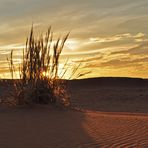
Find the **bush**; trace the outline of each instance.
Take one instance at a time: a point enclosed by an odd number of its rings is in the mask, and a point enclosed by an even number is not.
[[[57,43],[53,43],[53,34],[51,31],[51,26],[48,30],[45,35],[46,36],[40,35],[38,39],[34,37],[34,34],[33,25],[31,29],[30,35],[26,42],[26,46],[23,50],[22,62],[19,67],[19,73],[20,79],[15,81],[14,76],[16,69],[13,61],[13,52],[12,50],[11,55],[9,59],[8,58],[10,70],[15,90],[15,100],[16,104],[28,104],[32,103],[47,104],[52,103],[50,104],[55,104],[65,106],[69,106],[70,104],[70,100],[68,95],[67,94],[66,84],[66,80],[64,80],[58,76],[59,64],[59,58],[65,43],[69,35],[69,33],[63,38],[62,39],[58,38],[56,42]]]

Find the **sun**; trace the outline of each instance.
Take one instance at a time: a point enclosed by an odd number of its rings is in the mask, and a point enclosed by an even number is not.
[[[73,50],[75,50],[79,48],[80,44],[78,40],[74,39],[71,39],[67,40],[67,42],[65,44],[66,47],[68,47],[68,49]]]
[[[70,75],[70,73],[68,69],[65,65],[64,63],[59,63],[58,68],[58,72],[57,77],[61,79],[65,79],[69,77],[68,76]],[[41,74],[44,78],[45,77],[51,78],[51,71],[49,70],[50,71],[45,72],[47,71],[42,71]]]

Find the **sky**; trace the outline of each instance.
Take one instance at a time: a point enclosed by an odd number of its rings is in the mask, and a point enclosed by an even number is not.
[[[70,35],[65,45],[61,58],[65,59],[68,58],[72,66],[81,63],[80,72],[90,72],[85,77],[133,77],[148,78],[148,0],[0,0],[0,78],[5,78],[9,77],[8,70],[8,64],[6,60],[9,55],[11,50],[14,49],[14,53],[18,60],[16,61],[20,62],[19,58],[26,39],[29,34],[32,23],[34,24],[35,33],[39,34],[46,31],[46,30],[51,24],[55,38],[63,35],[70,31]]]

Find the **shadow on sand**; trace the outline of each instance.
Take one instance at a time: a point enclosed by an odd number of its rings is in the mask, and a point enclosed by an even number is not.
[[[84,126],[85,118],[85,114],[80,112],[72,111],[58,111],[54,109],[52,109],[48,106],[36,106],[32,108],[12,108],[0,107],[0,147],[3,148],[77,148],[86,147],[84,148],[94,147],[98,147],[98,145],[88,134],[85,130]]]

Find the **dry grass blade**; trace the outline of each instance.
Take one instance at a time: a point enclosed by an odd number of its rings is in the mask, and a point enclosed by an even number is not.
[[[59,58],[65,43],[69,35],[69,33],[61,40],[59,37],[56,43],[55,43],[53,47],[52,46],[53,39],[53,35],[51,31],[51,27],[50,26],[44,38],[42,34],[38,39],[34,37],[34,32],[33,25],[30,32],[30,35],[26,42],[26,47],[27,48],[23,49],[22,64],[19,66],[20,80],[18,81],[13,80],[16,87],[16,94],[17,104],[36,103],[43,103],[48,104],[46,103],[58,104],[64,106],[70,105],[70,101],[66,90],[66,81],[62,80],[58,75],[59,65]],[[12,78],[14,77],[13,74],[15,70],[13,63],[13,50],[11,53],[10,59],[8,59],[9,63],[10,71],[12,74]],[[50,51],[53,50],[53,52]]]

